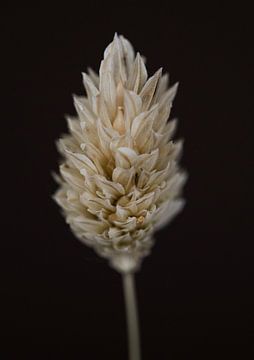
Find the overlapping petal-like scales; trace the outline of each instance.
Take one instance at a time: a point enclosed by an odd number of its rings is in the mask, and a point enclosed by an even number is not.
[[[161,68],[149,79],[143,59],[138,52],[136,58],[131,44],[122,36],[116,35],[112,43],[106,48],[99,72],[99,76],[92,70],[88,68],[88,74],[83,73],[83,81],[86,93],[84,97],[73,96],[78,118],[67,118],[69,133],[58,142],[58,148],[65,161],[60,167],[60,187],[54,197],[61,207],[71,228],[77,237],[93,248],[101,255],[109,258],[116,268],[123,270],[123,266],[136,266],[141,258],[148,254],[152,243],[152,235],[155,229],[162,227],[180,211],[183,205],[183,200],[179,198],[186,176],[177,166],[183,143],[171,141],[176,125],[176,120],[168,121],[173,100],[176,94],[178,83],[168,89],[168,74],[162,75]]]

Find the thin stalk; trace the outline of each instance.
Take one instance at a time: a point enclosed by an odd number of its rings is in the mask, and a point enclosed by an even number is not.
[[[139,329],[138,314],[136,298],[135,292],[134,277],[134,273],[126,273],[122,275],[123,279],[123,285],[125,301],[126,309],[126,316],[128,333],[129,353],[129,360],[141,360],[140,349]]]

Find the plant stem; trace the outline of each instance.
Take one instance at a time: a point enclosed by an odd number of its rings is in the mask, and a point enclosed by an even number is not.
[[[129,351],[129,360],[141,360],[140,349],[139,328],[137,307],[135,291],[134,276],[132,272],[122,274],[123,280],[123,284],[125,301],[126,309],[126,316],[128,333]]]

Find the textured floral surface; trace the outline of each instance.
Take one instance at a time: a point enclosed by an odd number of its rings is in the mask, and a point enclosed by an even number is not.
[[[171,139],[176,126],[176,120],[168,121],[173,100],[177,90],[177,83],[168,89],[168,74],[162,75],[161,69],[148,79],[145,63],[139,53],[135,56],[132,46],[124,37],[116,35],[112,43],[106,48],[99,72],[99,76],[90,69],[82,75],[87,97],[73,97],[78,118],[67,118],[69,133],[58,141],[58,148],[64,158],[60,167],[59,188],[54,197],[63,210],[67,222],[76,236],[82,241],[93,248],[101,255],[110,259],[114,266],[121,269],[126,261],[126,266],[135,267],[143,256],[147,255],[153,242],[152,237],[153,232],[167,223],[180,211],[183,205],[183,200],[179,198],[186,176],[178,167],[177,163],[182,146],[181,142],[174,143]]]

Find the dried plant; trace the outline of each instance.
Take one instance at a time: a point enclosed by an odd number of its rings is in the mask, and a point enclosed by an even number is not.
[[[55,199],[62,209],[67,222],[76,236],[83,242],[94,249],[98,254],[109,259],[112,266],[124,275],[127,301],[130,317],[134,316],[130,322],[129,329],[132,342],[131,359],[139,359],[138,345],[134,346],[133,342],[137,341],[137,326],[133,325],[136,321],[135,304],[131,275],[139,266],[143,257],[148,254],[153,243],[153,232],[166,224],[182,209],[183,201],[180,196],[187,175],[179,169],[178,162],[182,147],[182,141],[175,142],[171,140],[176,127],[176,120],[168,121],[173,100],[176,94],[178,83],[168,89],[168,74],[162,75],[161,69],[148,79],[144,60],[139,53],[135,56],[131,44],[122,36],[115,35],[113,42],[106,48],[99,72],[99,76],[91,69],[82,75],[87,96],[82,97],[74,96],[74,102],[78,117],[67,117],[69,133],[59,140],[58,147],[63,160],[60,166],[59,189],[55,195]]]

